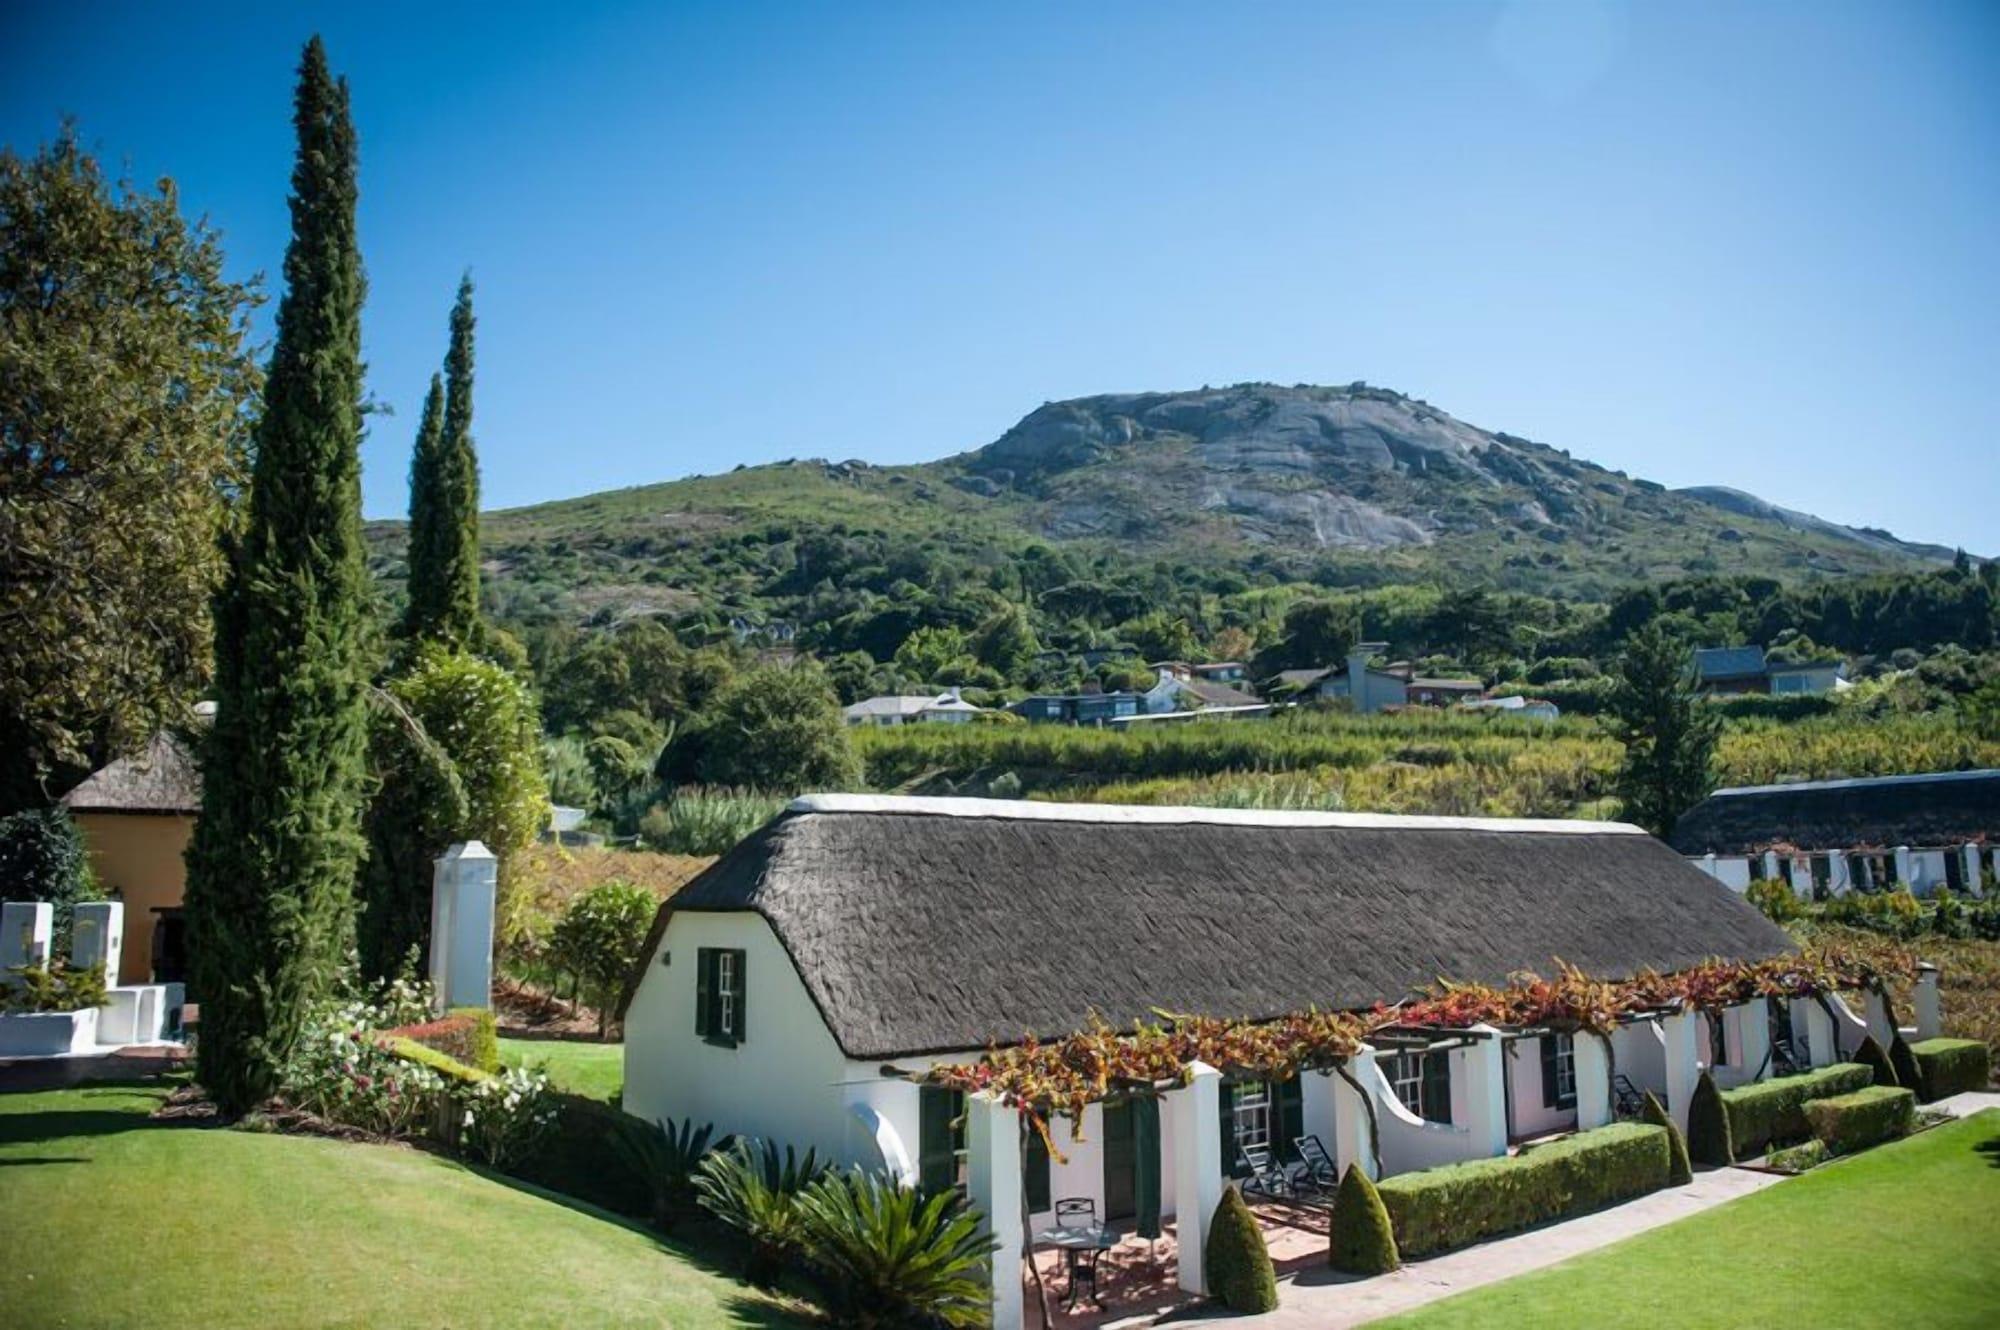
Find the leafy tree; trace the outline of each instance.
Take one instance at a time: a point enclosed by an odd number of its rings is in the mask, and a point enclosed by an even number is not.
[[[1009,603],[999,607],[981,623],[971,639],[971,649],[977,660],[1009,679],[1019,678],[1030,667],[1041,648],[1026,611],[1021,605]]]
[[[1257,661],[1259,673],[1267,676],[1286,669],[1307,669],[1339,664],[1359,638],[1360,627],[1357,614],[1351,606],[1323,599],[1299,601],[1286,612],[1280,640]]]
[[[1255,638],[1245,629],[1234,625],[1225,627],[1216,633],[1210,644],[1209,655],[1212,660],[1248,664],[1255,649]]]
[[[544,739],[544,771],[552,804],[589,810],[596,808],[600,798],[586,748],[586,741],[581,735],[571,734]]]
[[[1641,629],[1629,639],[1606,711],[1607,728],[1625,748],[1614,786],[1627,818],[1658,836],[1668,836],[1679,815],[1704,797],[1715,785],[1715,757],[1721,718],[1698,696],[1691,652],[1685,643],[1656,622]]]
[[[411,471],[409,547],[409,605],[405,626],[408,636],[460,646],[476,645],[479,640],[478,465],[471,435],[474,322],[470,276],[462,279],[450,322],[450,342],[442,391],[435,376],[427,399]]]
[[[660,775],[672,782],[732,786],[771,792],[850,789],[861,782],[860,766],[837,702],[823,671],[812,664],[798,667],[760,666],[745,672],[724,685],[692,725],[686,727],[661,756]]]
[[[1198,636],[1185,617],[1165,610],[1156,610],[1129,621],[1120,627],[1120,635],[1136,647],[1146,661],[1172,660],[1191,661],[1199,659],[1202,653]]]
[[[360,872],[356,942],[361,971],[372,980],[393,979],[414,951],[420,969],[427,964],[434,861],[469,822],[469,802],[457,765],[398,696],[382,690],[371,694],[368,766],[376,785],[363,822],[369,852]]]
[[[596,885],[573,899],[550,935],[550,953],[557,966],[573,977],[585,1002],[598,1012],[598,1035],[602,1038],[610,1009],[636,961],[657,909],[657,901],[645,888],[620,880]]]
[[[966,635],[958,629],[947,627],[917,628],[896,651],[894,661],[896,668],[905,675],[926,685],[934,685],[942,680],[946,674],[960,669],[971,662]]]
[[[0,900],[48,902],[53,905],[53,932],[59,948],[66,948],[75,904],[101,898],[82,835],[65,809],[55,807],[25,810],[0,818]]]
[[[272,1093],[309,1005],[328,990],[350,933],[356,875],[363,853],[361,822],[366,731],[364,655],[370,646],[367,580],[360,519],[361,309],[365,285],[355,233],[356,155],[346,84],[333,78],[317,36],[304,49],[296,100],[297,158],[292,180],[292,231],[244,530],[230,543],[228,575],[216,602],[216,716],[203,751],[204,805],[188,855],[186,904],[193,991],[203,1008],[197,1067],[200,1081],[225,1112],[239,1115]]]
[[[1996,675],[1959,702],[1959,710],[1962,723],[1980,739],[1991,741],[2000,739],[2000,675]]]
[[[245,345],[253,288],[227,282],[217,233],[182,219],[170,180],[148,195],[110,184],[68,126],[30,160],[0,149],[0,812],[45,804],[92,770],[181,718],[212,670],[210,600],[223,572],[217,537],[226,517],[226,497],[240,481],[245,435],[260,376]]]

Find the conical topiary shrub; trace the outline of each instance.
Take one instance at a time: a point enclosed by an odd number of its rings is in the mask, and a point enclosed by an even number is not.
[[[1691,1099],[1688,1118],[1687,1147],[1691,1161],[1711,1166],[1725,1166],[1734,1163],[1733,1146],[1727,1112],[1719,1089],[1710,1073],[1703,1072]]]
[[[1210,1295],[1234,1312],[1250,1314],[1272,1311],[1278,1306],[1274,1267],[1252,1213],[1233,1185],[1226,1188],[1212,1218],[1203,1252]]]
[[[1893,1063],[1877,1041],[1871,1035],[1865,1037],[1853,1056],[1853,1061],[1870,1068],[1873,1074],[1872,1085],[1894,1087],[1901,1083]]]
[[[1331,1212],[1329,1262],[1333,1269],[1357,1275],[1375,1275],[1395,1270],[1401,1264],[1388,1213],[1373,1182],[1360,1167],[1350,1164],[1341,1180]]]
[[[1642,1117],[1645,1122],[1667,1128],[1670,1147],[1670,1172],[1668,1186],[1686,1185],[1693,1180],[1687,1140],[1664,1106],[1652,1092],[1647,1091],[1644,1096]]]
[[[1921,1073],[1911,1048],[1898,1028],[1888,1052],[1888,1056],[1899,1086],[1918,1091],[1921,1083]]]

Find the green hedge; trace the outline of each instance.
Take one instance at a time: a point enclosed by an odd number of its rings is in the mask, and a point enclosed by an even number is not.
[[[1670,1168],[1670,1141],[1664,1128],[1638,1123],[1619,1123],[1551,1142],[1526,1155],[1478,1160],[1394,1176],[1377,1186],[1390,1217],[1398,1249],[1407,1260],[1656,1190],[1667,1185]]]
[[[1811,1102],[1804,1108],[1814,1134],[1833,1154],[1847,1154],[1904,1134],[1908,1131],[1914,1113],[1915,1093],[1909,1089],[1887,1086],[1872,1086],[1847,1094]]]
[[[408,1036],[385,1031],[381,1039],[382,1046],[395,1056],[430,1068],[448,1079],[468,1083],[474,1083],[491,1079],[491,1073],[469,1066],[448,1054]]]
[[[1772,1079],[1722,1092],[1721,1096],[1729,1121],[1731,1138],[1738,1158],[1751,1158],[1764,1154],[1770,1146],[1790,1144],[1806,1139],[1812,1134],[1803,1109],[1807,1102],[1843,1094],[1867,1087],[1872,1081],[1871,1069],[1856,1063],[1838,1063],[1801,1074]]]
[[[1226,1186],[1212,1218],[1204,1248],[1204,1269],[1211,1294],[1229,1310],[1242,1314],[1259,1314],[1275,1310],[1278,1304],[1274,1267],[1262,1234],[1251,1211],[1234,1185]]]
[[[559,1111],[557,1122],[528,1156],[508,1171],[524,1180],[586,1201],[619,1214],[643,1219],[652,1215],[653,1199],[649,1181],[632,1167],[618,1145],[618,1132],[635,1120],[599,1101],[568,1094],[555,1095]]]
[[[1920,1097],[1927,1103],[1962,1092],[1984,1090],[1990,1082],[1990,1051],[1983,1041],[1951,1038],[1933,1038],[1909,1046],[1918,1071]]]
[[[462,1007],[452,1009],[442,1018],[420,1024],[397,1027],[383,1032],[390,1036],[406,1039],[435,1050],[467,1066],[486,1072],[498,1072],[500,1065],[494,1014],[490,1009]]]

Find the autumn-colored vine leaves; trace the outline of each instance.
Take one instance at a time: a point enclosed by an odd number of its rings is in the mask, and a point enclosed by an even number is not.
[[[1030,1039],[1012,1047],[991,1050],[974,1063],[939,1063],[916,1076],[922,1082],[968,1093],[988,1092],[1023,1112],[1046,1139],[1048,1118],[1061,1115],[1079,1124],[1085,1108],[1118,1092],[1184,1082],[1195,1061],[1236,1073],[1282,1080],[1303,1070],[1329,1070],[1355,1054],[1371,1035],[1388,1027],[1459,1030],[1478,1025],[1584,1031],[1607,1036],[1631,1016],[1683,1005],[1694,1010],[1713,1010],[1766,997],[1805,997],[1878,988],[1887,980],[1913,975],[1915,960],[1905,954],[1887,966],[1852,951],[1832,947],[1755,962],[1709,960],[1669,975],[1646,970],[1627,980],[1598,979],[1564,963],[1552,979],[1525,972],[1504,988],[1443,981],[1403,1004],[1357,1012],[1309,1010],[1259,1022],[1179,1015],[1125,1034],[1102,1024],[1051,1043]]]

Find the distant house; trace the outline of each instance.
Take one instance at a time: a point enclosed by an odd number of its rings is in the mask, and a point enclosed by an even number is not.
[[[1247,680],[1247,670],[1245,665],[1239,662],[1214,662],[1192,665],[1192,671],[1196,677],[1210,682],[1228,684],[1240,683]]]
[[[1034,695],[1010,704],[1008,710],[1033,723],[1062,723],[1082,725],[1105,725],[1117,719],[1137,716],[1145,712],[1145,694],[1122,691],[1113,693],[1051,694]]]
[[[1800,896],[1839,895],[1847,891],[1906,887],[1923,896],[1939,888],[1978,893],[1982,871],[2000,871],[1992,856],[2000,843],[2000,769],[1732,788],[1717,791],[1680,817],[1669,843],[1703,869],[1740,892],[1754,878],[1787,881]]]
[[[893,726],[918,723],[966,723],[982,712],[981,708],[964,700],[955,686],[939,694],[877,696],[849,705],[843,709],[843,717],[847,725]]]
[[[80,828],[100,887],[125,905],[125,936],[116,983],[125,985],[184,982],[186,957],[182,908],[186,881],[184,856],[201,808],[202,782],[192,755],[180,738],[162,732],[137,754],[110,763],[75,787],[60,800]]]
[[[1409,680],[1401,674],[1388,670],[1369,667],[1367,662],[1387,646],[1382,643],[1360,643],[1350,653],[1344,666],[1319,669],[1282,671],[1273,681],[1272,692],[1301,698],[1346,699],[1356,713],[1368,714],[1408,705]]]
[[[1734,647],[1700,648],[1693,653],[1698,685],[1703,691],[1724,695],[1757,694],[1817,694],[1835,690],[1846,678],[1843,662],[1828,661],[1787,664],[1770,662],[1762,646],[1751,645]]]
[[[1411,677],[1407,683],[1407,699],[1410,705],[1445,707],[1483,697],[1485,690],[1484,684],[1476,679]]]
[[[1263,699],[1199,672],[1201,668],[1180,662],[1162,662],[1154,667],[1158,672],[1157,683],[1145,693],[1144,711],[1149,714],[1236,708],[1266,708]]]
[[[1457,703],[1459,710],[1500,713],[1536,720],[1555,720],[1561,714],[1556,704],[1545,699],[1511,696],[1471,698]]]

